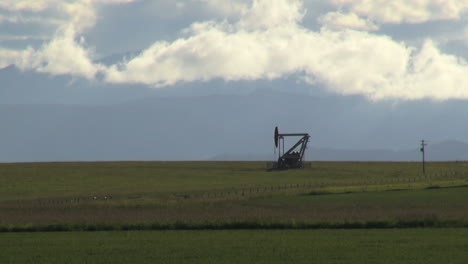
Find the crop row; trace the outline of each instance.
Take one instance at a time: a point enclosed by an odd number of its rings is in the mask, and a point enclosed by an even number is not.
[[[0,225],[0,233],[7,232],[48,232],[81,231],[118,231],[141,230],[212,230],[247,229],[379,229],[402,228],[468,228],[468,222],[465,220],[443,220],[431,218],[416,220],[383,220],[361,221],[327,222],[297,221],[293,220],[287,221],[209,221],[196,223],[179,221],[164,223],[159,222],[149,223],[117,224],[119,223],[105,224],[101,223],[97,224],[69,224],[65,223],[61,224],[20,224]]]

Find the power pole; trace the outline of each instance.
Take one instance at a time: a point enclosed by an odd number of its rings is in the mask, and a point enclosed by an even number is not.
[[[421,143],[421,147],[420,151],[422,152],[422,164],[423,174],[425,174],[425,146],[428,144],[424,142],[426,141],[424,140],[422,140]]]

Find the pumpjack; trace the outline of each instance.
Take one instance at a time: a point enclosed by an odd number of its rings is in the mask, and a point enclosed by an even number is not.
[[[275,151],[279,147],[278,154],[278,159],[277,163],[275,167],[278,169],[298,169],[304,167],[304,154],[310,137],[308,133],[279,133],[278,128],[279,127],[275,127],[274,134]],[[284,141],[286,137],[298,138],[299,136],[299,140],[291,147],[285,152]]]

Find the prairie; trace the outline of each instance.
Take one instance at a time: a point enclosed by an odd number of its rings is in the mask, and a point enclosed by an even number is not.
[[[7,263],[426,263],[465,263],[468,256],[468,163],[460,162],[427,163],[427,173],[422,175],[420,163],[402,162],[313,162],[303,170],[267,171],[264,162],[67,162],[63,163],[22,163],[0,164],[0,263]]]
[[[419,163],[370,162],[366,163],[338,162],[317,162],[302,170],[266,171],[264,162],[77,162],[73,163],[54,163],[0,164],[0,208],[1,212],[0,230],[6,231],[65,230],[93,230],[207,228],[217,229],[228,228],[294,228],[393,227],[429,226],[450,227],[468,227],[468,164],[461,162],[427,163],[427,174],[422,175]]]

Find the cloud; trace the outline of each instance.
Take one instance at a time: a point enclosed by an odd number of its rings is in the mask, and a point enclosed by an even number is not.
[[[21,58],[16,64],[22,69],[33,69],[40,72],[50,73],[55,75],[68,74],[79,76],[92,80],[99,70],[103,70],[103,65],[92,63],[92,52],[85,48],[85,43],[83,38],[76,41],[76,33],[73,27],[68,27],[62,32],[58,32],[56,36],[49,42],[38,50],[29,49],[23,52]]]
[[[364,19],[360,17],[353,13],[347,13],[347,14],[340,12],[330,12],[319,18],[321,24],[332,29],[347,29],[345,28],[353,29],[369,31],[373,31],[378,30],[378,26],[368,19]]]
[[[278,0],[272,1],[258,0],[254,0],[251,7],[249,9],[243,16],[239,22],[239,26],[246,29],[269,28],[299,23],[303,18],[305,14],[305,10],[303,8],[303,2],[296,0]]]
[[[468,65],[466,61],[455,56],[443,54],[440,51],[432,41],[427,40],[424,44],[419,53],[414,56],[411,61],[410,73],[405,76],[405,85],[393,90],[394,97],[402,93],[406,93],[408,97],[414,99],[422,97],[429,94],[434,98],[441,100],[455,98],[468,98],[468,91],[465,86],[468,82]]]
[[[324,26],[319,30],[313,31],[301,25],[306,12],[302,0],[255,0],[246,5],[244,1],[234,1],[232,6],[223,11],[237,17],[232,20],[222,20],[216,19],[194,23],[182,32],[182,37],[173,41],[156,41],[134,58],[111,66],[105,66],[93,62],[94,53],[81,35],[96,23],[98,6],[112,3],[124,3],[128,1],[99,1],[83,0],[73,2],[66,1],[59,5],[68,22],[59,26],[54,36],[40,48],[17,51],[0,49],[0,66],[13,62],[23,69],[31,69],[52,74],[70,74],[90,79],[101,73],[107,83],[140,83],[157,87],[174,85],[179,82],[206,81],[214,79],[223,79],[227,81],[267,79],[274,79],[299,74],[309,83],[318,83],[336,93],[346,95],[363,95],[373,100],[382,100],[390,98],[409,100],[425,98],[440,100],[455,98],[468,98],[468,90],[463,87],[468,81],[468,66],[465,60],[440,52],[437,42],[427,39],[421,47],[413,47],[381,34],[373,34],[368,31],[377,29],[373,21],[385,23],[395,21],[422,21],[416,14],[425,13],[428,6],[434,8],[436,1],[422,0],[418,2],[422,9],[415,13],[410,12],[418,6],[413,0],[405,10],[397,1],[385,9],[396,10],[392,19],[384,16],[377,18],[380,11],[374,8],[374,2],[334,0],[334,4],[346,6],[350,12],[329,12],[320,18]],[[436,19],[447,12],[436,10],[424,19]],[[205,0],[205,4],[219,7],[227,1]],[[24,8],[19,5],[11,8]]]
[[[113,82],[136,82],[161,85],[172,85],[179,81],[209,80],[213,78],[222,78],[228,80],[251,80],[261,78],[277,78],[284,74],[284,66],[281,61],[290,57],[285,54],[287,42],[283,38],[286,34],[290,34],[289,29],[296,29],[298,23],[303,16],[302,1],[282,0],[271,1],[265,0],[254,0],[248,12],[246,12],[236,24],[220,23],[212,21],[201,23],[195,23],[185,32],[193,36],[178,40],[172,43],[164,42],[157,42],[137,57],[126,63],[112,66],[107,72],[107,80]],[[276,56],[271,56],[279,49],[284,49]],[[291,69],[292,72],[297,69]]]
[[[230,17],[231,16],[239,16],[247,12],[248,8],[248,0],[197,0],[199,1],[206,4],[208,8],[212,9],[215,12],[222,15]]]
[[[373,100],[392,98],[411,100],[425,98],[440,100],[452,98],[468,98],[468,90],[463,88],[463,83],[468,83],[468,66],[465,61],[453,56],[442,54],[435,43],[429,40],[420,48],[410,47],[403,43],[395,41],[388,37],[350,29],[332,30],[325,28],[317,32],[311,31],[299,25],[304,12],[300,1],[260,1],[255,1],[249,11],[235,23],[209,21],[194,24],[186,32],[188,36],[172,42],[157,42],[133,59],[111,67],[107,71],[107,82],[134,82],[160,86],[172,85],[178,82],[187,82],[220,78],[230,81],[237,80],[274,79],[297,73],[305,74],[309,82],[320,82],[334,92],[345,95],[357,94],[364,95]],[[282,12],[278,12],[282,5],[289,5]]]
[[[43,11],[50,7],[51,6],[55,5],[60,4],[61,0],[2,0],[2,2],[0,2],[0,8],[12,11],[17,11],[24,10],[36,12]]]
[[[0,9],[15,11],[26,10],[36,12],[44,11],[50,8],[59,8],[63,5],[78,3],[82,4],[101,3],[129,3],[135,1],[133,0],[75,0],[3,0],[0,3]]]
[[[336,41],[330,41],[335,45],[330,47],[334,57],[329,58],[329,61],[310,69],[308,72],[328,84],[328,87],[338,93],[348,95],[354,94],[365,95],[373,100],[390,99],[388,98],[412,100],[426,98],[437,100],[459,98],[468,99],[468,90],[465,89],[464,84],[468,83],[468,66],[466,62],[454,56],[442,54],[432,41],[427,40],[419,50],[397,43],[388,38],[369,35],[356,37],[357,32],[350,32],[344,36],[338,36],[333,32],[329,32],[331,39],[343,38],[343,45]]]
[[[135,58],[125,64],[111,67],[108,72],[107,80],[113,82],[139,82],[148,84],[171,85],[179,81],[209,80],[215,78],[222,78],[226,80],[250,80],[262,78],[272,78],[279,77],[283,74],[284,66],[278,66],[278,72],[274,69],[277,62],[282,59],[279,55],[276,61],[272,61],[276,59],[270,55],[277,43],[271,43],[271,48],[256,42],[260,41],[264,42],[272,40],[274,34],[279,33],[275,30],[267,34],[263,32],[237,32],[233,34],[219,25],[212,23],[204,23],[193,26],[198,33],[190,38],[180,39],[172,43],[158,42]]]
[[[337,7],[347,9],[351,12],[361,16],[365,16],[375,21],[382,23],[421,23],[433,20],[445,20],[460,19],[463,14],[468,11],[468,0],[383,0],[334,0],[330,1]]]
[[[21,15],[0,15],[0,24],[4,23],[21,24],[28,24],[26,23],[33,24],[37,23],[44,24],[59,25],[63,23],[65,21],[53,18],[42,17],[36,16],[38,17],[30,16],[26,17]]]
[[[468,26],[466,26],[459,35],[457,39],[459,39],[464,42],[465,46],[468,47]]]
[[[86,48],[86,43],[84,39],[81,35],[85,30],[95,25],[97,17],[96,12],[97,6],[101,4],[116,3],[124,3],[133,2],[130,0],[81,0],[77,1],[45,0],[34,1],[30,0],[7,0],[0,5],[0,8],[16,11],[21,10],[25,10],[37,13],[46,12],[56,15],[58,25],[55,33],[50,40],[37,49],[29,48],[21,51],[8,49],[2,49],[0,55],[0,66],[5,66],[13,63],[23,70],[34,70],[55,75],[68,74],[89,79],[93,79],[98,72],[104,69],[102,65],[93,63],[93,54],[92,49]]]
[[[0,35],[0,43],[6,41],[17,41],[34,40],[38,40],[43,41],[48,40],[48,37],[44,36],[39,36],[35,37],[23,35]]]
[[[0,69],[16,63],[19,56],[20,57],[22,53],[21,51],[20,51],[8,49],[4,49],[0,48]]]

